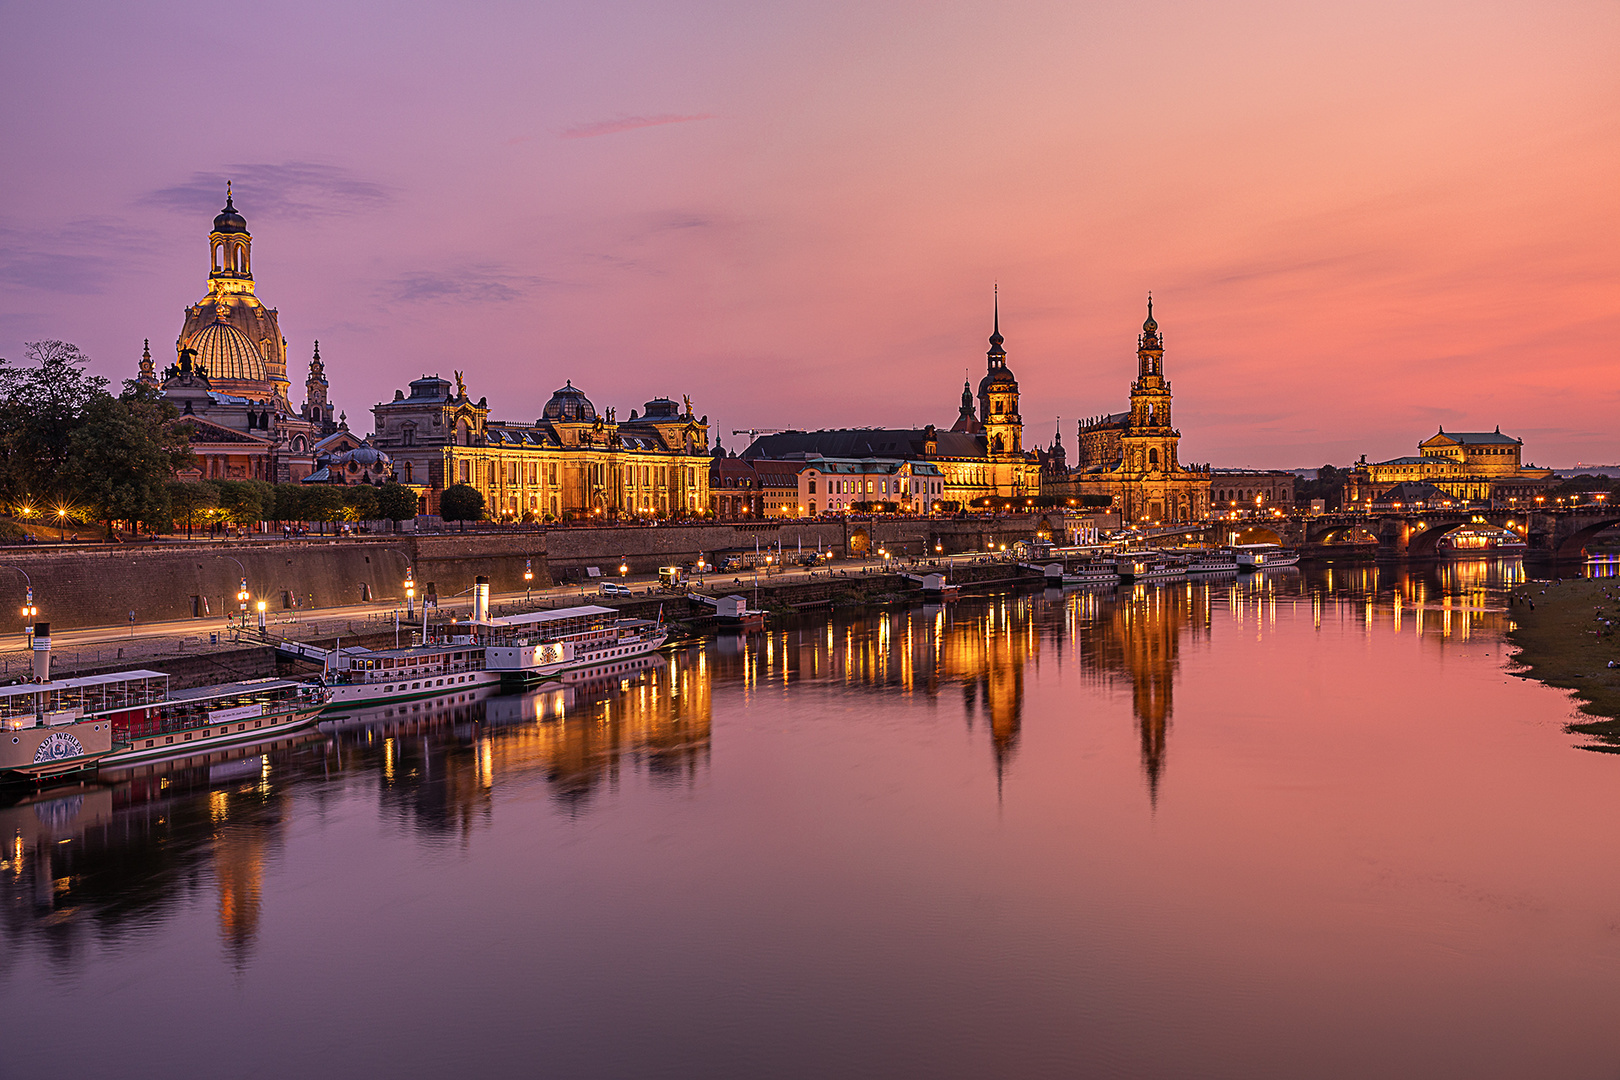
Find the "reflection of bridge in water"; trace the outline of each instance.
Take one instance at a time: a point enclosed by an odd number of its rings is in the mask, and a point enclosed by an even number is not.
[[[1390,559],[1423,559],[1435,557],[1441,540],[1449,533],[1472,524],[1489,524],[1518,534],[1532,553],[1561,560],[1575,560],[1584,556],[1587,544],[1606,530],[1620,528],[1620,506],[1599,506],[1556,509],[1524,508],[1409,510],[1369,513],[1336,513],[1307,518],[1249,519],[1209,522],[1196,526],[1168,526],[1147,530],[1141,535],[1148,540],[1195,540],[1218,545],[1240,542],[1275,542],[1311,553],[1362,550]]]

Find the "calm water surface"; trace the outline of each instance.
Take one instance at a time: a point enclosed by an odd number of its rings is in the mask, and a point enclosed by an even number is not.
[[[1481,562],[1410,576],[1366,568],[1132,590],[1011,595],[825,621],[689,647],[607,677],[518,697],[440,701],[351,717],[266,753],[150,767],[89,788],[49,791],[0,809],[0,1075],[233,1076],[1617,1077],[1620,1069],[1620,758],[1578,748],[1565,695],[1506,675],[1500,587],[1520,570]]]

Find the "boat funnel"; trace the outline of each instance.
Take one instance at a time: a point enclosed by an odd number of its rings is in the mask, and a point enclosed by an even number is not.
[[[50,681],[51,653],[50,628],[48,622],[40,622],[35,624],[33,642],[33,672],[35,683],[45,683]]]
[[[476,624],[481,624],[487,622],[489,618],[489,610],[490,588],[489,579],[484,576],[476,576],[473,591],[473,604],[472,621]]]

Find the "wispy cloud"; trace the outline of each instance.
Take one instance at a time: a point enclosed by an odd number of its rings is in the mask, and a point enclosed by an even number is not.
[[[140,204],[189,213],[222,206],[226,182],[233,181],[236,204],[245,216],[261,213],[280,218],[311,218],[354,214],[382,208],[393,200],[393,192],[385,185],[356,176],[348,170],[334,166],[303,162],[233,164],[220,171],[196,172],[182,182],[149,192],[137,200]]]
[[[0,283],[53,292],[102,293],[124,272],[140,264],[150,251],[154,239],[148,232],[131,227],[112,217],[80,218],[60,225],[35,228],[22,228],[0,223]]]
[[[408,301],[443,301],[503,303],[519,299],[538,289],[558,284],[553,280],[540,276],[519,274],[499,265],[477,264],[453,268],[411,271],[384,283],[381,290],[390,299]]]
[[[610,135],[643,128],[711,119],[714,115],[705,113],[688,115],[668,114],[623,117],[586,123],[566,129],[559,134],[562,139],[580,139]]]

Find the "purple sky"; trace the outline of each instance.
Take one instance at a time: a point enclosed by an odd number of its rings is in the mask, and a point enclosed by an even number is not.
[[[1620,462],[1620,7],[1613,3],[898,3],[8,4],[0,28],[0,355],[21,359],[23,340],[56,337],[80,343],[109,378],[132,376],[144,337],[170,362],[184,307],[205,292],[207,228],[231,177],[252,232],[259,295],[280,310],[297,394],[318,337],[337,405],[367,431],[372,405],[420,374],[461,369],[498,419],[532,419],[565,378],[624,415],[652,396],[689,394],[731,446],[733,427],[951,423],[964,374],[982,373],[994,280],[1030,442],[1048,443],[1055,423],[1124,407],[1147,290],[1164,330],[1185,460],[1232,466],[1290,466],[1407,454],[1438,426],[1517,433],[1536,463]]]

